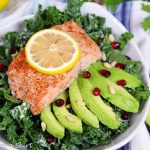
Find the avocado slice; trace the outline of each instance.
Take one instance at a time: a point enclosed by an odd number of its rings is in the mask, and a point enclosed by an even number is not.
[[[146,123],[150,128],[150,110],[146,119]]]
[[[99,121],[108,127],[112,129],[116,129],[118,128],[120,124],[118,120],[117,121],[116,116],[111,107],[105,104],[100,97],[101,96],[94,96],[92,93],[93,86],[92,85],[89,81],[90,80],[85,79],[81,76],[79,76],[78,81],[78,85],[81,92],[81,94],[85,103],[90,110],[98,117]]]
[[[74,131],[72,132],[82,133],[83,131],[82,127],[82,123],[80,119],[76,116],[70,113],[67,109],[65,105],[64,105],[60,107],[56,106],[55,103],[55,101],[52,106],[53,106],[53,110],[56,117],[63,126],[69,130]],[[66,91],[62,93],[56,98],[58,99],[62,99],[66,102],[68,96],[68,92]]]
[[[130,94],[126,91],[123,87],[119,86],[108,79],[104,77],[98,73],[99,69],[99,63],[98,65],[92,64],[89,69],[92,75],[90,79],[89,79],[93,86],[100,88],[101,92],[101,96],[102,96],[114,105],[118,107],[123,110],[127,111],[128,112],[137,112],[139,108],[139,102]],[[114,88],[116,93],[112,95],[109,89],[110,86]]]
[[[125,87],[128,87],[134,89],[137,87],[139,87],[141,85],[141,81],[134,76],[124,71],[124,70],[113,67],[111,68],[106,68],[103,64],[102,62],[95,62],[97,63],[93,64],[97,69],[98,70],[106,69],[107,70],[111,72],[111,76],[109,76],[109,80],[112,80],[110,81],[117,83],[115,82],[122,79],[126,80],[127,85],[126,83]]]
[[[65,129],[64,128],[57,120],[54,116],[52,112],[51,111],[51,106],[46,107],[43,111],[42,111],[40,115],[41,121],[45,123],[46,124],[46,128],[47,132],[58,138],[60,138],[60,139],[64,137],[65,133]]]
[[[76,80],[74,80],[69,88],[69,95],[72,108],[79,118],[86,124],[90,126],[95,128],[99,128],[99,122],[97,117],[86,107],[82,97],[80,91],[78,87],[78,85]]]

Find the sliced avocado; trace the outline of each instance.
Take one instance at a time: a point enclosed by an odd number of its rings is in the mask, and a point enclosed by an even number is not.
[[[125,80],[127,84],[126,83],[126,87],[132,88],[133,89],[140,86],[141,85],[141,81],[134,76],[124,71],[124,70],[113,67],[111,68],[106,68],[103,64],[102,62],[97,62],[94,64],[93,65],[99,70],[105,69],[111,72],[111,76],[110,74],[109,78],[111,81],[116,83],[116,81],[123,79]]]
[[[74,131],[72,132],[82,133],[83,131],[82,127],[82,123],[80,119],[76,116],[70,113],[67,109],[65,105],[64,105],[60,107],[56,106],[55,101],[53,104],[53,110],[56,117],[63,126],[69,130]],[[68,95],[67,91],[64,92],[58,96],[56,100],[58,99],[62,99],[66,102]]]
[[[72,108],[79,118],[86,124],[90,126],[95,128],[99,128],[99,122],[97,117],[86,107],[81,95],[80,91],[78,87],[77,81],[75,79],[69,88],[69,95]]]
[[[46,128],[47,132],[58,138],[60,138],[60,139],[64,137],[65,133],[65,129],[64,128],[57,120],[54,116],[52,112],[51,111],[51,106],[49,106],[45,108],[41,113],[40,117],[42,122],[44,122],[46,124]]]
[[[150,128],[150,110],[146,119],[146,123]]]
[[[116,118],[116,116],[111,107],[105,104],[100,97],[101,96],[94,96],[92,93],[93,87],[91,83],[90,84],[89,80],[85,79],[81,76],[79,76],[78,81],[78,85],[81,92],[81,94],[85,103],[90,110],[97,116],[100,122],[112,129],[116,129],[118,128],[120,123],[119,122]]]
[[[130,94],[126,91],[123,87],[119,86],[108,79],[104,77],[98,73],[99,69],[99,63],[97,68],[97,66],[92,64],[89,69],[92,75],[90,79],[89,79],[93,86],[100,88],[101,92],[101,96],[102,96],[109,101],[114,105],[118,107],[123,110],[127,111],[128,112],[137,112],[139,107],[139,102]],[[109,87],[113,87],[115,91],[115,94],[111,94]]]

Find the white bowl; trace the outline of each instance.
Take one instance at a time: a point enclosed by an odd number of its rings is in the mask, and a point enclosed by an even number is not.
[[[149,104],[149,103],[150,102],[146,101],[142,109],[137,113],[133,115],[131,121],[130,126],[125,132],[113,139],[112,139],[110,144],[109,145],[101,146],[96,146],[90,149],[98,150],[101,149],[114,150],[119,148],[129,142],[136,134],[140,128],[142,124],[144,124],[145,119],[148,112]],[[125,32],[127,32],[127,31],[123,25],[106,10],[96,3],[87,2],[83,4],[81,11],[83,15],[87,13],[92,13],[98,15],[96,16],[101,16],[106,18],[106,25],[107,27],[111,27],[114,34],[116,35],[120,35]],[[134,60],[138,60],[142,62],[142,72],[141,70],[142,78],[143,82],[150,87],[148,72],[146,69],[145,64],[139,49],[136,44],[134,40],[131,40],[128,44],[126,48],[125,53],[129,56]],[[20,31],[23,29],[22,22],[25,18],[31,18],[34,16],[27,16],[23,18],[10,24],[0,29],[0,37],[4,34],[9,31]],[[3,145],[9,149],[11,148],[7,146],[6,141],[5,141],[2,139],[1,138],[0,146]]]

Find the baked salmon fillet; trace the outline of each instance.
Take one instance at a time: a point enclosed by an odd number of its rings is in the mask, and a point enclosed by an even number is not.
[[[30,108],[31,112],[35,115],[39,114],[44,108],[54,101],[57,96],[67,88],[68,88],[73,80],[77,77],[79,72],[87,68],[92,63],[101,58],[101,52],[99,48],[95,42],[86,34],[84,30],[80,27],[73,21],[69,21],[69,22],[59,25],[52,27],[55,29],[61,30],[68,33],[69,34],[79,43],[80,47],[81,55],[80,59],[78,63],[74,68],[69,71],[68,72],[57,75],[49,75],[43,74],[30,67],[26,61],[25,52],[23,49],[18,55],[11,63],[8,68],[8,81],[13,95],[18,99],[20,99],[30,103]]]

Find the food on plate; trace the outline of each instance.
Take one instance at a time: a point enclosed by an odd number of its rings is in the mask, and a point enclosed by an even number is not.
[[[74,80],[71,84],[69,88],[69,93],[70,101],[72,108],[79,118],[86,124],[90,126],[95,128],[99,128],[99,122],[97,116],[95,115],[86,107],[85,102],[84,102],[80,91],[76,80]]]
[[[122,87],[113,82],[109,80],[109,77],[103,77],[103,74],[101,74],[101,68],[98,66],[101,66],[99,62],[96,63],[91,65],[89,69],[90,72],[96,76],[91,76],[91,78],[89,79],[93,85],[101,89],[101,95],[111,103],[119,108],[128,112],[137,112],[139,108],[139,104],[138,100],[137,100]],[[119,78],[122,79],[122,76]],[[105,69],[107,69],[106,67]],[[133,81],[134,83],[134,80]]]
[[[54,149],[57,150],[79,150],[91,148],[96,145],[106,145],[110,143],[112,139],[125,131],[131,124],[132,114],[141,111],[143,104],[148,98],[150,94],[149,89],[141,80],[141,62],[133,60],[124,54],[124,50],[128,42],[133,36],[132,34],[127,32],[117,36],[114,35],[111,29],[105,26],[105,18],[91,14],[81,15],[80,10],[82,2],[75,0],[68,0],[68,5],[64,11],[60,11],[55,7],[49,7],[43,11],[40,5],[39,10],[33,19],[28,19],[23,22],[24,26],[23,31],[17,32],[9,32],[3,36],[3,45],[0,45],[0,119],[0,132],[8,142],[14,145],[27,145],[27,149],[34,150]],[[60,69],[57,65],[63,66],[64,62],[60,60],[63,58],[68,63],[75,53],[77,54],[72,64],[66,69]],[[38,63],[44,67],[50,68],[51,64],[58,70],[54,73],[47,68],[48,72],[43,72],[43,68],[39,70]],[[61,43],[62,49],[58,49],[58,43]],[[50,37],[53,31],[56,36]],[[55,43],[56,48],[50,46]],[[70,49],[68,45],[75,45]],[[51,52],[55,50],[55,56]],[[31,64],[37,63],[36,67]],[[49,35],[43,38],[44,34]],[[52,40],[56,38],[56,43]],[[30,60],[28,55],[32,55]],[[45,50],[42,49],[47,45]],[[47,47],[51,47],[50,51]]]
[[[48,74],[52,75],[59,74],[66,72],[70,70],[78,63],[80,56],[80,49],[79,45],[73,37],[68,34],[59,30],[53,29],[46,29],[38,32],[32,36],[26,45],[25,49],[26,59],[29,65],[40,72],[44,74]]]
[[[47,132],[49,132],[53,135],[58,138],[63,138],[65,134],[64,132],[65,130],[63,126],[59,123],[53,114],[51,110],[51,106],[47,106],[41,113],[40,115],[41,121],[45,123],[46,124],[46,128]]]
[[[100,95],[100,94],[97,96],[93,95],[93,93],[91,92],[95,86],[91,86],[93,85],[87,80],[85,80],[82,76],[78,78],[78,82],[79,88],[80,90],[85,103],[90,110],[97,116],[99,121],[103,124],[107,126],[112,129],[117,129],[119,126],[119,121],[118,121],[116,116],[111,107],[104,103],[102,99],[101,99],[99,95]]]
[[[101,52],[99,48],[93,40],[89,38],[89,37],[85,32],[85,31],[78,26],[75,22],[71,21],[67,22],[67,23],[53,27],[55,29],[64,31],[71,35],[79,43],[80,47],[80,53],[81,57],[78,63],[74,68],[67,72],[56,75],[55,76],[51,75],[46,75],[37,71],[34,69],[27,63],[24,50],[20,52],[20,53],[11,63],[8,68],[8,73],[7,71],[9,83],[11,90],[15,95],[16,98],[19,98],[28,102],[31,104],[31,110],[33,114],[39,114],[42,110],[43,109],[51,103],[53,102],[57,95],[64,91],[65,89],[69,87],[74,78],[76,78],[78,74],[80,71],[85,69],[92,63],[101,58]]]
[[[130,88],[134,88],[133,89],[139,86],[140,86],[141,82],[139,79],[132,75],[126,72],[119,68],[118,67],[120,63],[117,63],[113,68],[113,66],[110,68],[106,67],[104,64],[99,62],[100,63],[97,63],[98,66],[95,65],[97,64],[93,65],[98,68],[96,69],[99,69],[99,71],[101,70],[105,70],[110,71],[111,75],[109,76],[109,80],[111,80],[111,81],[116,83],[121,86]],[[123,84],[122,85],[120,81],[120,84],[119,82],[121,78],[124,79],[124,83],[123,81],[122,79]]]
[[[66,90],[65,92],[64,92],[58,96],[53,104],[53,110],[55,115],[58,120],[65,128],[74,132],[81,133],[83,132],[82,125],[82,123],[80,119],[76,116],[72,114],[67,110],[66,105],[65,106],[68,96],[68,94]],[[64,104],[62,105],[60,105],[60,101],[64,101]]]

